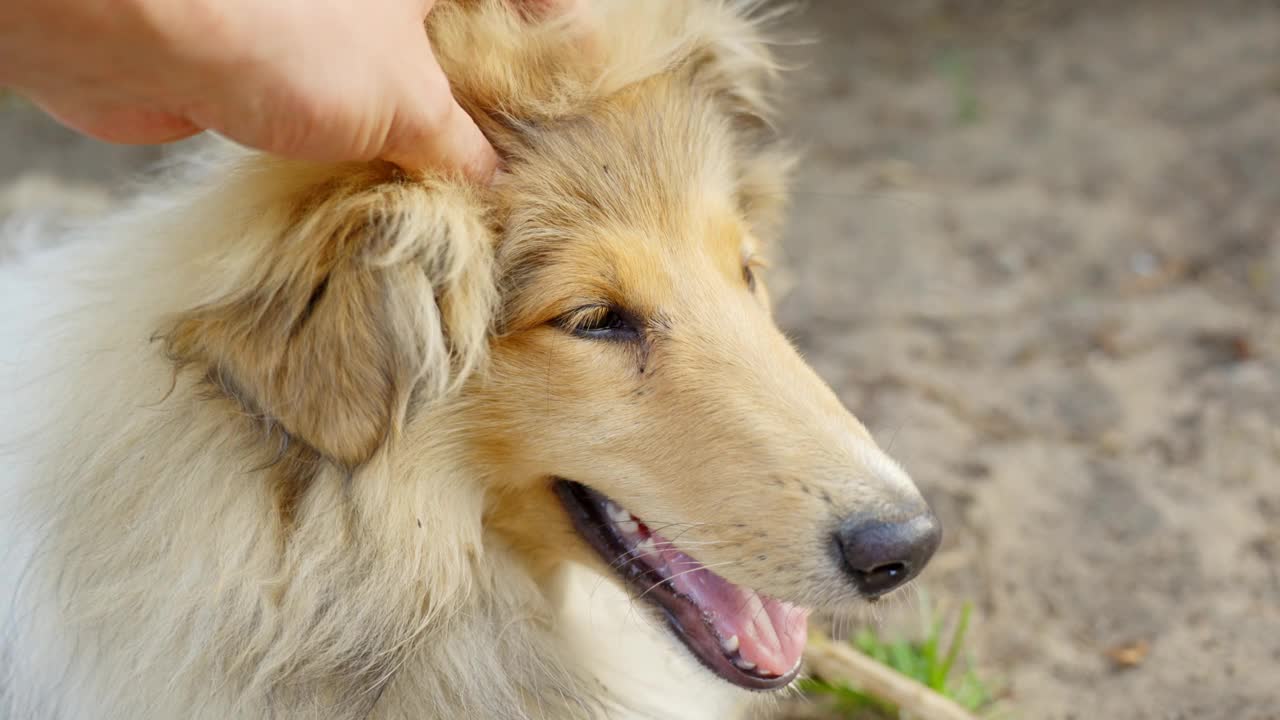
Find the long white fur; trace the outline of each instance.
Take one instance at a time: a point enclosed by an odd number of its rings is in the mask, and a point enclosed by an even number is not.
[[[1,423],[5,595],[0,599],[5,641],[4,701],[10,717],[249,717],[279,714],[363,715],[398,664],[432,652],[426,679],[452,687],[422,694],[415,715],[441,718],[479,702],[478,715],[500,717],[522,706],[522,694],[550,690],[558,683],[555,654],[540,647],[535,633],[499,633],[514,614],[537,609],[536,592],[497,550],[484,547],[480,523],[481,488],[452,459],[448,438],[415,449],[415,458],[378,457],[360,472],[361,479],[395,477],[397,482],[350,482],[337,471],[323,471],[309,502],[373,517],[366,523],[334,513],[308,512],[285,544],[266,487],[253,472],[271,461],[258,440],[224,421],[183,377],[170,393],[171,370],[150,338],[173,310],[195,306],[221,290],[208,286],[227,276],[208,269],[237,261],[225,234],[252,187],[229,196],[216,192],[164,201],[90,228],[82,238],[0,271],[0,382],[6,401]],[[278,235],[269,218],[253,220],[261,236],[241,235],[234,242],[270,242]],[[378,535],[352,537],[354,526]],[[379,708],[396,706],[394,692]]]

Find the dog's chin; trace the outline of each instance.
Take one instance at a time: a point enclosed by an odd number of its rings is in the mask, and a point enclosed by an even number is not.
[[[558,478],[554,487],[576,530],[633,592],[657,607],[674,634],[700,662],[719,677],[742,688],[761,691],[783,688],[796,678],[807,635],[807,610],[730,583],[681,551],[643,521],[596,491],[579,483]]]

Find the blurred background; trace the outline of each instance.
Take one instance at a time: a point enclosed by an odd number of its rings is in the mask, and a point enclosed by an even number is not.
[[[781,48],[790,63],[783,128],[803,149],[781,274],[791,288],[781,300],[780,321],[815,366],[916,479],[944,521],[945,545],[914,591],[882,603],[865,618],[885,642],[922,637],[921,625],[941,621],[948,640],[964,606],[972,608],[951,690],[970,672],[982,685],[984,712],[1019,718],[1280,719],[1280,143],[1280,2],[1257,0],[1018,1],[912,0],[861,3],[813,0],[785,22],[793,33],[817,41]],[[0,96],[0,217],[20,209],[89,216],[111,205],[164,150],[107,146],[71,135],[11,96]],[[783,708],[796,717],[842,717],[824,694]]]

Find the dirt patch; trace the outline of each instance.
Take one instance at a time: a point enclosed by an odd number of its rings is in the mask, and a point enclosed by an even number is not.
[[[945,547],[921,583],[942,603],[975,600],[978,661],[1007,682],[1016,716],[1030,718],[1280,718],[1280,551],[1276,529],[1280,503],[1280,102],[1280,8],[1273,3],[983,3],[915,2],[864,8],[816,2],[794,24],[821,37],[821,44],[789,51],[811,61],[796,80],[787,126],[808,146],[786,249],[795,285],[780,311],[783,322],[846,401],[908,467],[944,517]],[[1114,653],[1135,647],[1146,647],[1137,664],[1116,662]]]

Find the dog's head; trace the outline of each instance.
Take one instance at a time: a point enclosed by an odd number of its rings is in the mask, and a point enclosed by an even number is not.
[[[606,3],[598,34],[586,38],[555,28],[528,28],[498,0],[441,6],[433,17],[433,39],[462,96],[505,157],[505,169],[490,190],[467,190],[446,181],[415,181],[382,171],[343,172],[337,180],[282,183],[306,189],[265,203],[287,208],[284,237],[262,240],[253,266],[241,267],[237,292],[182,316],[167,335],[170,351],[322,461],[357,474],[370,459],[447,438],[484,479],[486,523],[540,570],[568,558],[591,563],[655,601],[675,633],[704,664],[730,682],[757,690],[782,686],[794,678],[805,639],[805,607],[830,608],[886,593],[918,574],[939,544],[939,527],[914,485],[788,343],[771,319],[766,264],[789,163],[770,139],[766,87],[773,66],[755,25],[719,3]],[[285,495],[291,508],[307,490],[294,478]]]

